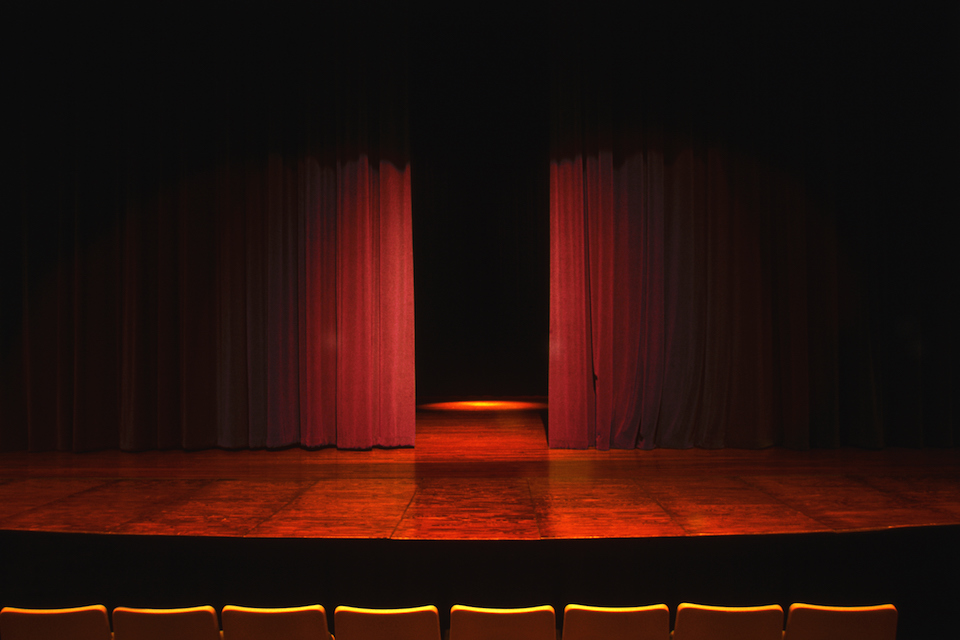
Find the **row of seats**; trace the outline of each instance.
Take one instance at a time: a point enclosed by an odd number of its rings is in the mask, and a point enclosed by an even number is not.
[[[667,605],[615,608],[569,604],[564,611],[562,635],[557,633],[554,608],[548,605],[513,609],[495,609],[456,605],[451,608],[449,640],[671,640],[801,640],[896,640],[897,609],[892,605],[841,607],[795,604],[790,607],[784,631],[784,612],[780,605],[748,607],[722,607],[685,603],[678,605],[673,633],[669,630],[670,615]],[[7,607],[0,610],[0,640],[276,640],[334,640],[328,629],[325,609],[320,605],[289,608],[255,608],[227,605],[221,610],[222,630],[214,607],[204,606],[179,609],[137,609],[117,606],[113,611],[113,631],[104,605],[94,605],[68,609],[26,609]],[[337,640],[441,640],[437,607],[428,606],[400,609],[370,609],[338,605],[333,615]]]

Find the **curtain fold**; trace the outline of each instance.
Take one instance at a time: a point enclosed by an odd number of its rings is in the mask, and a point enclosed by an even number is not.
[[[778,444],[809,446],[809,400],[807,256],[804,237],[805,200],[798,184],[790,177],[714,148],[698,148],[682,140],[668,140],[666,150],[662,133],[653,129],[638,140],[640,148],[596,147],[552,161],[551,243],[552,255],[550,397],[549,435],[551,447],[763,447]]]

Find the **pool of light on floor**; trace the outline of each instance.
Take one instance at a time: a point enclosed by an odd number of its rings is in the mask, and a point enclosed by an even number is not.
[[[418,409],[436,411],[511,411],[534,410],[543,410],[547,408],[547,403],[543,402],[504,400],[474,400],[470,401],[441,402],[418,405]]]

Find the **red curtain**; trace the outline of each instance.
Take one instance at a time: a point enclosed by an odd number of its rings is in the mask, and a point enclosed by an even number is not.
[[[806,446],[809,417],[807,344],[808,336],[806,246],[803,191],[790,177],[744,158],[678,141],[665,148],[662,134],[654,133],[643,140],[642,149],[625,154],[603,147],[551,161],[551,275],[550,444],[554,447],[758,447],[791,443]]]
[[[0,448],[53,450],[321,446],[361,449],[415,444],[414,299],[405,45],[403,20],[348,12],[343,15],[301,16],[305,24],[283,21],[284,32],[272,34],[269,19],[224,26],[212,15],[209,30],[175,19],[139,44],[122,42],[129,64],[113,56],[89,78],[69,68],[49,90],[59,96],[39,112],[23,111],[30,130],[19,139],[18,224],[9,243],[12,272],[5,279],[3,371],[5,390],[0,396]],[[45,98],[39,79],[25,78],[25,85]]]
[[[949,222],[955,218],[957,149],[956,94],[934,79],[956,71],[944,25],[956,25],[956,15],[933,11],[904,18],[841,11],[826,17],[819,11],[734,12],[722,7],[693,12],[677,6],[633,10],[573,2],[557,4],[551,25],[551,124],[549,442],[551,447],[813,447],[954,446],[958,440],[956,399],[957,254]]]
[[[588,51],[574,25],[554,52],[550,223],[551,257],[549,394],[549,442],[551,447],[599,448],[811,446],[811,402],[815,403],[821,431],[835,430],[837,417],[837,331],[836,256],[823,204],[809,195],[802,177],[725,132],[697,129],[688,122],[666,119],[650,97],[660,88],[639,69],[617,67],[617,50],[596,40]],[[815,387],[810,380],[810,340],[819,357]],[[860,442],[876,445],[876,431]],[[810,273],[823,272],[811,290]]]

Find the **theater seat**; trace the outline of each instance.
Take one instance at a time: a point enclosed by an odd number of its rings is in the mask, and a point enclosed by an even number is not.
[[[568,604],[564,610],[562,640],[669,640],[670,631],[669,627],[670,619],[668,606],[664,604],[636,607],[600,607],[575,604]]]
[[[197,606],[199,607],[164,609],[143,609],[118,607],[113,610],[113,623],[115,640],[220,640],[220,630],[216,612],[212,606]]]
[[[851,607],[823,606],[800,603],[794,603],[789,609],[785,634],[785,640],[895,640],[898,613],[893,604]]]
[[[111,640],[111,631],[106,608],[100,604],[81,607],[57,609],[29,609],[6,607],[0,610],[0,639],[5,640]]]
[[[546,605],[534,607],[507,609],[474,607],[462,605],[454,605],[451,609],[449,640],[556,640],[555,612],[552,606]]]
[[[749,607],[726,607],[682,603],[678,606],[672,640],[782,640],[783,632],[783,611],[781,605],[773,605]]]
[[[440,640],[439,617],[437,607],[429,605],[410,608],[388,609],[372,609],[347,606],[338,606],[334,612],[334,629],[337,640]]]
[[[274,640],[279,637],[288,640],[331,640],[324,608],[320,605],[314,605],[286,608],[255,608],[232,605],[225,605],[221,612],[223,640]]]

